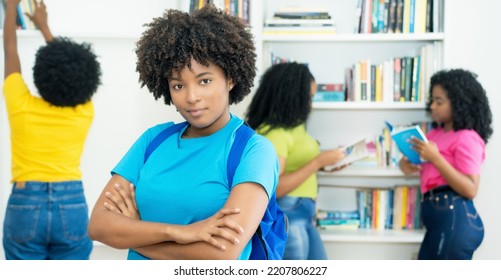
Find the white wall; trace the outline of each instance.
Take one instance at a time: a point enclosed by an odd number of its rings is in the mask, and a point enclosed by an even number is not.
[[[446,2],[446,10],[445,25],[446,35],[444,56],[446,68],[466,68],[476,73],[487,93],[493,115],[493,124],[494,134],[487,144],[486,153],[486,160],[482,170],[479,193],[475,201],[478,211],[482,215],[485,227],[485,238],[480,248],[474,256],[475,259],[501,259],[501,242],[499,238],[501,234],[501,212],[499,208],[499,200],[501,196],[501,189],[499,183],[499,167],[501,163],[501,98],[500,94],[499,65],[501,65],[501,57],[499,53],[501,49],[501,37],[499,31],[499,12],[501,8],[501,2],[486,0],[469,1],[465,0],[455,0]]]

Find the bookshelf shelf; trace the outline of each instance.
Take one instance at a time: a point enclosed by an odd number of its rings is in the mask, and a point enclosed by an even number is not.
[[[388,178],[401,177],[405,176],[403,172],[397,167],[392,167],[370,166],[359,166],[355,164],[335,172],[318,172],[319,177],[354,177],[352,176],[361,177],[383,177]],[[410,178],[417,178],[417,175],[414,175]]]
[[[360,166],[352,165],[335,172],[318,172],[318,184],[323,187],[346,188],[386,188],[399,185],[419,185],[419,178],[416,173],[410,176],[406,176],[396,167]]]
[[[321,229],[320,231],[322,240],[325,242],[352,242],[375,243],[421,243],[424,237],[424,230],[381,230],[369,229],[347,230],[335,230]]]
[[[411,109],[420,110],[425,109],[426,104],[423,102],[313,102],[313,109],[346,109],[353,110],[351,109],[364,110],[384,110]]]
[[[263,42],[337,42],[349,42],[353,43],[360,42],[427,42],[443,41],[445,37],[444,33],[402,34],[380,34],[374,33],[376,34],[272,34],[264,34],[262,38]]]

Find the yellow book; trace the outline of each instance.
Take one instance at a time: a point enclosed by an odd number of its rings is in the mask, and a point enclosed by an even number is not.
[[[401,227],[402,229],[406,227],[407,221],[407,217],[406,212],[407,214],[408,193],[408,187],[406,186],[405,185],[402,189],[402,196],[401,215]]]
[[[411,9],[410,10],[411,0],[404,0],[404,4],[403,21],[403,33],[409,33],[410,31],[410,21],[411,13],[410,15]]]
[[[383,80],[382,69],[382,65],[380,64],[381,65],[376,65],[376,69],[375,86],[375,100],[376,102],[380,102],[383,101]]]

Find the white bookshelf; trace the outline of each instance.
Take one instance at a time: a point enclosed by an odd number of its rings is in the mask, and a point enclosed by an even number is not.
[[[387,34],[353,34],[357,1],[335,0],[312,0],[307,5],[326,7],[336,23],[336,34],[294,34],[294,31],[282,34],[266,34],[261,25],[256,30],[261,31],[256,37],[263,50],[261,65],[265,69],[271,65],[271,55],[307,64],[314,76],[317,83],[344,83],[344,69],[361,60],[369,60],[374,64],[379,64],[388,59],[397,57],[416,56],[424,46],[433,47],[433,68],[437,70],[443,67],[443,48],[446,36],[441,25],[440,32],[417,34],[413,33]],[[426,102],[365,102],[314,102],[307,126],[308,132],[321,143],[321,149],[337,148],[363,138],[368,139],[381,134],[385,121],[400,125],[429,120],[425,112]],[[330,258],[339,259],[373,258],[378,259],[413,259],[425,234],[422,230],[384,230],[360,229],[358,230],[322,230],[321,235]],[[352,210],[356,203],[355,194],[357,189],[378,188],[392,188],[400,185],[419,186],[418,175],[406,176],[396,167],[361,166],[355,164],[336,172],[318,172],[318,181],[320,190],[316,206],[323,209]],[[283,6],[304,5],[305,1],[263,1],[263,15],[261,20],[272,17],[275,10]],[[391,252],[390,256],[381,254],[381,251]]]

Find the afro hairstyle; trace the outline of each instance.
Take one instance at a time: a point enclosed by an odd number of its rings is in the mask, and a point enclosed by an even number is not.
[[[315,81],[314,77],[306,65],[294,62],[276,64],[267,69],[262,77],[258,88],[247,111],[246,120],[250,127],[255,129],[264,124],[269,125],[269,129],[278,128],[292,128],[305,122],[310,114],[312,97],[311,94],[311,83]]]
[[[453,124],[453,129],[456,131],[462,129],[472,129],[476,131],[486,143],[493,132],[491,125],[492,121],[492,115],[486,93],[484,89],[477,79],[477,75],[469,71],[461,69],[452,69],[450,70],[443,70],[436,73],[431,77],[429,93],[429,102],[426,108],[429,112],[432,100],[432,90],[434,86],[440,85],[446,92],[451,104]],[[440,124],[432,123],[435,128]]]
[[[100,84],[101,68],[96,56],[92,51],[90,45],[86,43],[79,44],[68,38],[62,37],[57,37],[38,49],[35,59],[35,63],[33,68],[34,82],[42,98],[49,103],[55,106],[62,107],[72,107],[89,102]]]
[[[226,77],[233,81],[234,86],[230,92],[229,103],[234,104],[239,102],[250,93],[256,73],[255,65],[256,61],[255,48],[252,35],[241,19],[227,14],[211,4],[207,4],[202,8],[195,11],[191,14],[172,9],[165,11],[162,17],[154,18],[151,23],[145,24],[147,28],[138,42],[136,50],[137,58],[136,70],[139,74],[139,80],[142,87],[146,86],[156,99],[163,97],[165,104],[170,105],[172,101],[168,82],[174,72],[179,73],[185,67],[191,68],[191,58],[203,65],[215,64],[222,69]]]

